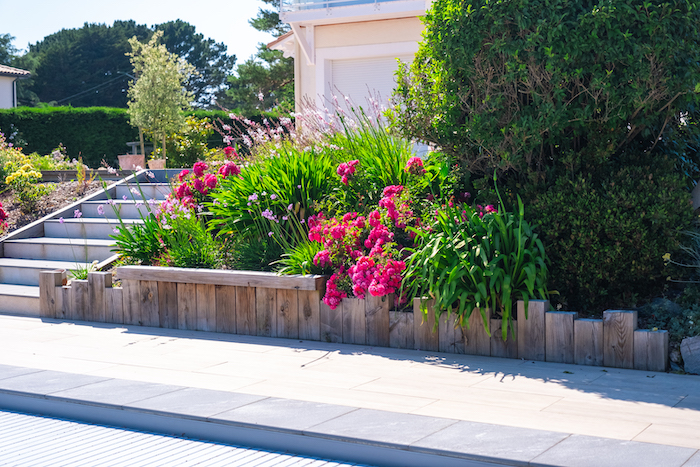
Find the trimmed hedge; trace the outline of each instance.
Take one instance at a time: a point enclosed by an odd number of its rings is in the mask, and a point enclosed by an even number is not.
[[[47,155],[61,143],[65,146],[68,154],[72,158],[82,157],[85,164],[93,168],[98,167],[103,159],[113,166],[117,166],[117,155],[128,153],[127,142],[138,140],[138,130],[130,125],[126,110],[121,108],[91,107],[80,108],[68,107],[36,108],[30,107],[21,107],[12,109],[0,109],[0,132],[8,136],[17,131],[14,141],[21,142],[26,153],[36,152]],[[220,119],[226,123],[231,123],[226,111],[199,111],[189,112],[199,118],[208,117],[214,121]],[[262,114],[246,117],[253,121],[262,121],[265,117],[274,120],[275,116]],[[215,140],[209,141],[210,145],[219,146],[223,145],[221,137],[215,132]]]

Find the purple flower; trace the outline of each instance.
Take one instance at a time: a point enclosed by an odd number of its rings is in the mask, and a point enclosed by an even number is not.
[[[273,200],[277,198],[278,197],[274,194],[271,194],[270,197],[271,200]]]
[[[117,234],[119,233],[119,230],[116,228],[114,228],[113,231],[116,235]]]
[[[302,185],[297,185],[297,188],[300,189],[302,188]]]
[[[64,223],[64,218],[62,217],[59,218],[59,223],[62,224]]]
[[[248,200],[252,202],[256,201],[258,200],[258,196],[257,193],[254,193],[248,197]]]
[[[268,236],[271,237],[274,235],[273,232],[269,231],[271,232],[268,232]]]
[[[275,215],[274,215],[270,209],[265,209],[261,214],[263,217],[271,221],[275,221],[277,220]]]
[[[134,194],[135,195],[139,195],[139,191],[135,188],[133,186],[130,190],[130,192]]]
[[[148,173],[147,171],[147,176],[150,178],[155,178],[155,174],[153,172],[149,171]]]
[[[74,218],[78,218],[82,217],[82,212],[78,209],[77,208],[74,212]]]
[[[104,215],[104,210],[103,205],[98,205],[97,210],[98,215]]]
[[[290,210],[291,211],[293,207],[293,204],[289,204],[287,208],[287,210]]]
[[[124,196],[122,197],[124,201],[127,201],[127,196],[126,195],[122,195]]]

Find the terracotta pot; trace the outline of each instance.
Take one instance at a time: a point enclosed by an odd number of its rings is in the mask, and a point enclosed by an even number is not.
[[[153,170],[156,170],[165,169],[166,160],[164,159],[154,159],[148,161],[148,167]]]
[[[125,170],[135,170],[139,167],[144,168],[146,167],[145,161],[145,157],[141,155],[137,154],[127,154],[125,155],[119,155],[118,157],[120,169]]]

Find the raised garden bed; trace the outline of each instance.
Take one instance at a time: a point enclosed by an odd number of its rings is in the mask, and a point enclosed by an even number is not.
[[[65,271],[45,271],[40,274],[41,317],[275,337],[445,352],[453,353],[658,371],[666,371],[668,359],[668,333],[664,331],[637,330],[637,311],[607,310],[602,320],[577,319],[577,313],[549,311],[549,301],[531,300],[526,320],[523,302],[517,302],[516,339],[502,340],[500,319],[490,319],[491,337],[482,327],[480,314],[473,313],[467,328],[456,326],[455,317],[443,314],[437,324],[429,302],[427,320],[423,319],[418,298],[414,300],[413,312],[394,311],[389,297],[370,297],[366,300],[346,299],[333,311],[321,301],[325,286],[326,276],[280,276],[273,273],[132,266],[118,267],[116,276],[122,281],[122,287],[113,287],[111,273],[93,272],[86,281],[74,281],[67,287]]]

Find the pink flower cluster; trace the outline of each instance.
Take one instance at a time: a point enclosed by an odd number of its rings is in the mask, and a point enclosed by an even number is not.
[[[191,171],[187,169],[182,170],[177,177],[179,184],[174,190],[175,197],[187,205],[197,205],[201,203],[211,190],[215,189],[218,184],[219,178],[224,179],[231,175],[240,175],[241,169],[232,161],[227,162],[219,168],[218,173],[206,173],[210,168],[206,162],[198,161],[194,165]]]
[[[418,176],[422,175],[426,172],[424,168],[422,159],[416,156],[409,158],[404,169],[407,173]]]
[[[340,268],[341,272],[347,270],[346,276],[337,276],[328,287],[323,301],[332,308],[338,307],[343,294],[351,292],[358,298],[364,298],[368,292],[371,296],[381,296],[398,292],[402,278],[401,274],[407,267],[401,259],[401,246],[395,243],[395,229],[405,229],[407,224],[412,221],[412,213],[405,202],[400,202],[400,196],[403,191],[403,186],[390,186],[385,188],[379,208],[371,212],[366,218],[355,213],[348,213],[339,218],[326,219],[322,213],[309,220],[309,239],[321,243],[324,248],[314,257],[314,264],[324,267]],[[350,285],[344,290],[337,287],[341,277],[349,278]]]
[[[476,205],[476,209],[479,213],[479,218],[483,218],[485,214],[494,213],[499,212],[497,211],[499,210],[492,205],[481,206],[483,205]]]
[[[323,301],[325,303],[332,309],[336,309],[340,303],[342,299],[347,297],[347,293],[340,289],[339,290],[337,284],[342,277],[344,272],[340,271],[333,274],[326,283],[326,292],[324,296]]]
[[[341,182],[346,185],[348,185],[350,177],[354,175],[356,171],[356,167],[359,163],[359,160],[351,160],[353,161],[345,162],[340,164],[337,169],[337,173],[341,178]]]

